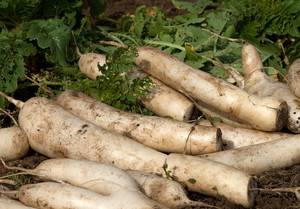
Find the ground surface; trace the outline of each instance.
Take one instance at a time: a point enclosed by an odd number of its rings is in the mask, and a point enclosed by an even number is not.
[[[105,15],[115,19],[127,13],[133,13],[137,7],[142,5],[153,6],[157,6],[165,12],[168,17],[173,17],[182,12],[173,7],[171,0],[106,0],[107,4],[107,9]],[[258,188],[283,188],[300,187],[300,164],[288,168],[266,172],[256,176],[255,177],[258,183]],[[285,209],[300,208],[300,202],[294,193],[278,192],[263,192],[261,190],[255,200],[255,209]],[[203,195],[192,193],[188,193],[191,199],[205,202],[223,209],[243,209],[243,207],[232,204],[223,198],[214,198]],[[8,162],[8,165],[13,166],[18,166],[26,168],[33,168],[46,158],[42,156],[35,156],[33,152],[31,156],[20,160]],[[8,171],[0,164],[0,176],[5,175]]]

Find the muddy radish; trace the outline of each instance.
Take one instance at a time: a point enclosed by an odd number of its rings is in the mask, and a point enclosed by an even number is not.
[[[155,116],[148,116],[126,112],[117,109],[96,100],[80,92],[69,90],[60,94],[57,98],[57,102],[63,107],[77,116],[82,118],[104,128],[121,134],[129,137],[147,146],[159,151],[178,153],[185,153],[194,155],[219,151],[221,150],[222,142],[220,129],[214,127],[200,126],[194,126],[188,123],[169,119]]]
[[[135,62],[139,68],[172,87],[185,93],[196,100],[199,100],[206,103],[210,106],[250,124],[253,128],[266,131],[277,131],[282,129],[286,116],[287,103],[281,99],[251,95],[245,91],[229,83],[210,74],[192,67],[183,62],[171,55],[167,53],[151,47],[144,46],[138,48],[139,57],[135,58]]]
[[[155,78],[151,77],[151,80],[154,82],[155,86],[150,89],[151,93],[144,97],[137,96],[139,102],[145,106],[148,109],[157,115],[165,117],[168,116],[174,119],[182,121],[186,121],[192,118],[196,111],[194,104],[182,94],[167,86]],[[93,53],[81,54],[77,48],[78,55],[80,56],[79,65],[80,71],[84,73],[88,78],[95,80],[97,77],[102,75],[98,68],[98,64],[102,67],[106,62],[106,56],[101,54]],[[131,79],[134,79],[138,77],[142,78],[148,75],[137,68],[133,68],[128,74]]]

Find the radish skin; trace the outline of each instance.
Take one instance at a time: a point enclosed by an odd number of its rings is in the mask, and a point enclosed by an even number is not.
[[[85,160],[79,160],[64,158],[58,158],[54,159],[50,159],[46,160],[41,163],[34,169],[28,171],[28,173],[36,175],[44,179],[49,180],[53,179],[62,181],[72,185],[88,189],[94,192],[101,194],[105,196],[111,195],[115,192],[120,190],[136,192],[140,192],[139,187],[137,183],[129,174],[122,170],[114,166],[98,162],[91,161]]]
[[[253,129],[253,125],[252,125],[246,121],[244,121],[229,114],[223,112],[215,108],[214,108],[199,100],[197,102],[197,106],[201,112],[205,114],[206,116],[220,118],[223,123],[233,126],[243,128]],[[287,109],[286,111],[283,111],[282,114],[286,114]]]
[[[146,195],[155,201],[169,208],[176,209],[180,209],[190,207],[215,207],[201,202],[189,200],[185,190],[181,184],[175,181],[168,179],[162,177],[156,174],[152,173],[140,172],[142,171],[127,170],[127,173],[137,181],[141,186]]]
[[[29,150],[29,143],[26,135],[25,132],[18,127],[11,127],[7,128],[4,128],[0,129],[1,142],[0,147],[0,157],[4,160],[6,161],[19,159],[27,155],[27,154]]]
[[[242,52],[242,65],[245,78],[245,89],[249,94],[264,97],[272,97],[285,100],[288,106],[288,116],[286,125],[289,130],[295,133],[300,133],[300,99],[295,96],[290,89],[289,86],[274,79],[265,74],[263,70],[261,60],[259,54],[254,46],[246,43],[243,47]]]
[[[146,206],[150,206],[147,208],[153,208],[160,207],[160,205],[150,199],[141,192],[138,184],[128,173],[114,166],[97,162],[85,160],[77,160],[65,158],[57,159],[52,159],[46,160],[39,164],[35,169],[26,171],[27,173],[39,176],[41,178],[46,181],[53,180],[66,182],[71,185],[83,188],[95,192],[104,196],[112,198],[120,193],[124,193],[123,200],[126,200],[126,204],[131,206],[127,208],[141,208]],[[127,199],[124,199],[125,195]]]
[[[246,78],[254,72],[258,71],[263,72],[263,66],[259,53],[254,46],[248,43],[244,43],[243,47],[242,48],[242,63],[243,73]]]
[[[196,113],[196,109],[193,103],[187,98],[180,93],[166,85],[157,79],[151,77],[151,79],[156,86],[150,89],[151,93],[142,98],[138,96],[138,101],[142,104],[148,109],[157,115],[163,117],[167,116],[180,121],[187,121],[191,119]],[[145,77],[147,74],[140,70],[135,68],[129,72],[129,76],[133,79],[137,77]]]
[[[166,84],[185,93],[195,99],[206,103],[210,106],[249,123],[253,128],[266,131],[277,131],[282,129],[286,116],[283,112],[288,108],[284,100],[272,98],[263,98],[249,94],[243,90],[229,83],[210,74],[194,68],[188,65],[169,54],[154,48],[145,46],[138,48],[139,57],[135,58],[135,62],[140,69],[150,74],[154,77],[160,80]]]
[[[199,125],[203,125],[212,126],[219,128],[222,130],[222,134],[223,148],[225,150],[238,148],[247,146],[266,142],[275,140],[281,138],[292,136],[292,134],[280,132],[265,132],[251,129],[243,128],[232,126],[227,124],[214,121],[202,120],[204,121],[199,121]]]
[[[0,204],[1,208],[6,209],[36,209],[32,207],[29,207],[23,204],[19,201],[7,198],[1,197],[0,198]]]
[[[43,209],[53,209],[51,208],[60,209],[70,208],[79,209],[96,209],[109,208],[108,203],[103,196],[85,189],[69,185],[65,185],[57,183],[44,182],[46,183],[29,184],[25,185],[20,188],[18,197],[20,201],[29,206],[38,208]]]
[[[88,159],[114,165],[123,169],[131,169],[160,172],[166,157],[166,155],[154,150],[134,141],[129,138],[116,133],[111,132],[82,119],[74,115],[48,99],[39,97],[35,97],[28,100],[21,109],[19,115],[19,124],[26,133],[28,137],[31,148],[40,153],[52,158],[59,158]]]
[[[223,151],[218,153],[212,153],[198,156],[205,159],[212,160],[218,162],[237,168],[246,172],[250,174],[256,174],[274,169],[279,169],[291,166],[300,163],[300,158],[299,154],[300,146],[300,136],[298,135],[288,137],[279,139],[263,143],[235,149]]]
[[[221,132],[218,128],[203,126],[195,126],[192,132],[193,125],[188,123],[154,116],[147,116],[125,112],[112,107],[98,101],[80,92],[71,90],[61,93],[57,98],[57,103],[77,116],[82,118],[104,128],[121,134],[129,137],[149,147],[163,152],[184,153],[195,155],[220,151],[222,145]]]
[[[93,80],[96,80],[97,77],[102,75],[101,71],[99,71],[98,64],[101,66],[103,66],[106,62],[106,58],[105,56],[100,54],[94,53],[81,54],[77,47],[77,52],[80,57],[79,62],[79,67],[80,71],[86,75],[89,78]]]
[[[293,62],[289,68],[288,73],[288,84],[290,88],[294,95],[300,98],[300,89],[299,85],[300,81],[300,58],[299,58]]]
[[[138,101],[144,105],[148,109],[154,113],[160,116],[167,116],[171,117],[176,120],[185,121],[190,120],[195,110],[193,103],[184,96],[178,92],[171,88],[167,86],[155,78],[150,79],[155,83],[155,87],[150,88],[151,93],[145,97],[138,97]],[[82,54],[77,50],[80,57],[79,61],[79,65],[80,71],[84,73],[87,77],[94,80],[103,74],[98,70],[98,65],[103,66],[106,62],[106,57],[101,54],[92,53]],[[137,77],[144,77],[147,75],[135,67],[128,75],[133,79]]]
[[[212,161],[203,159],[193,156],[189,156],[174,154],[166,155],[147,147],[119,134],[113,133],[82,119],[77,117],[53,102],[45,98],[35,97],[30,99],[25,103],[21,103],[22,107],[19,113],[19,124],[26,133],[31,147],[38,152],[52,158],[60,158],[87,159],[93,161],[97,161],[117,166],[122,169],[129,169],[155,173],[163,175],[165,174],[162,167],[166,161],[170,165],[171,172],[175,174],[181,182],[193,178],[197,181],[194,184],[188,183],[187,186],[192,191],[215,196],[224,196],[230,201],[248,207],[254,204],[254,199],[249,197],[255,196],[256,192],[251,189],[255,182],[250,175],[235,168]]]
[[[121,192],[114,195],[107,196],[103,196],[89,190],[74,186],[70,185],[48,182],[43,182],[45,183],[29,184],[25,185],[21,187],[18,194],[20,201],[27,205],[34,207],[45,209],[53,209],[51,208],[60,209],[70,208],[79,209],[109,209],[113,208],[128,209],[167,209],[163,206],[158,204],[154,205],[147,205],[139,204],[139,202],[134,203],[134,200],[129,197],[126,192]]]
[[[254,204],[254,200],[257,194],[257,192],[251,189],[256,187],[256,181],[249,175],[237,169],[235,170],[232,166],[227,166],[221,163],[213,164],[212,161],[197,157],[193,156],[174,154],[170,154],[167,159],[168,170],[179,179],[177,180],[186,182],[188,189],[192,191],[199,191],[200,193],[216,197],[221,196],[226,197],[229,201],[234,203],[239,204],[247,208],[251,208]],[[196,183],[191,183],[186,180],[191,179],[191,178],[196,180]]]

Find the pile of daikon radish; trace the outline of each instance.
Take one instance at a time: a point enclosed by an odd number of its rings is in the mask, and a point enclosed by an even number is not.
[[[299,60],[292,64],[289,70],[289,86],[265,75],[259,54],[255,47],[245,42],[242,49],[243,89],[237,86],[186,64],[173,56],[162,51],[148,46],[138,47],[138,56],[134,61],[138,67],[128,74],[133,78],[151,74],[155,85],[148,96],[138,99],[142,104],[158,116],[148,116],[135,114],[118,110],[89,97],[83,93],[72,90],[65,91],[57,97],[55,101],[40,97],[34,97],[25,102],[19,101],[0,93],[4,97],[17,106],[20,110],[18,118],[19,126],[0,130],[1,141],[0,156],[4,161],[19,159],[27,155],[29,147],[37,152],[50,158],[44,161],[33,170],[13,168],[38,177],[43,182],[22,186],[16,193],[17,201],[1,197],[0,204],[8,208],[94,208],[154,209],[163,208],[185,208],[194,206],[213,207],[204,203],[189,200],[186,194],[186,190],[217,197],[223,196],[230,202],[249,208],[253,207],[256,195],[256,182],[252,175],[268,170],[281,168],[300,163],[300,138],[297,134],[300,130],[300,100],[296,95],[300,94],[298,86],[292,81],[297,82],[297,71],[300,71]],[[97,64],[103,65],[106,61],[105,56],[92,53],[80,54],[79,69],[91,79],[102,76]],[[191,123],[187,122],[197,107],[206,116],[219,117],[223,123],[206,120]],[[280,132],[285,128],[290,129],[289,133]],[[179,182],[184,183],[185,189]],[[171,176],[173,180],[165,178]]]

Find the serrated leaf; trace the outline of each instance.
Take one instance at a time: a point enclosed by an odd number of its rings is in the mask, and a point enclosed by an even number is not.
[[[1,46],[0,51],[0,80],[2,80],[1,85],[2,91],[9,93],[13,92],[17,89],[18,85],[18,80],[24,77],[25,69],[25,64],[23,56],[29,56],[35,54],[35,49],[33,45],[23,40],[22,34],[17,31],[13,32],[9,32],[4,30],[0,34],[0,42]]]
[[[69,26],[65,25],[62,19],[56,19],[52,20],[50,19],[48,20],[36,20],[21,25],[22,29],[27,29],[27,38],[31,40],[36,40],[40,48],[44,49],[48,49],[48,52],[46,52],[46,57],[49,62],[57,63],[58,64],[64,66],[67,64],[66,59],[66,52],[69,41],[71,37],[71,29]]]
[[[226,78],[228,75],[228,73],[223,69],[219,67],[215,67],[215,66],[208,72],[211,74],[215,75],[217,77],[222,78]]]
[[[38,42],[39,47],[43,49],[45,49],[51,46],[51,40],[47,34],[40,33],[36,35],[36,39]]]
[[[135,22],[134,29],[135,32],[139,38],[142,36],[143,29],[144,27],[144,23],[142,22],[137,22],[136,24]]]
[[[216,12],[218,13],[210,12],[212,13],[208,13],[208,15],[206,17],[207,22],[210,27],[212,27],[212,31],[218,34],[220,34],[220,33],[224,28],[228,19],[227,20],[226,14],[228,13],[224,12]]]
[[[17,81],[18,77],[14,74],[13,75],[5,76],[4,75],[5,87],[6,92],[10,93],[14,92],[17,88]]]
[[[25,73],[25,66],[24,68],[25,64],[21,56],[20,58],[15,61],[16,68],[15,72],[17,76],[17,78],[23,78]]]
[[[178,53],[173,53],[173,55],[179,59],[179,60],[184,61],[184,60],[186,56],[186,51],[182,51]]]

